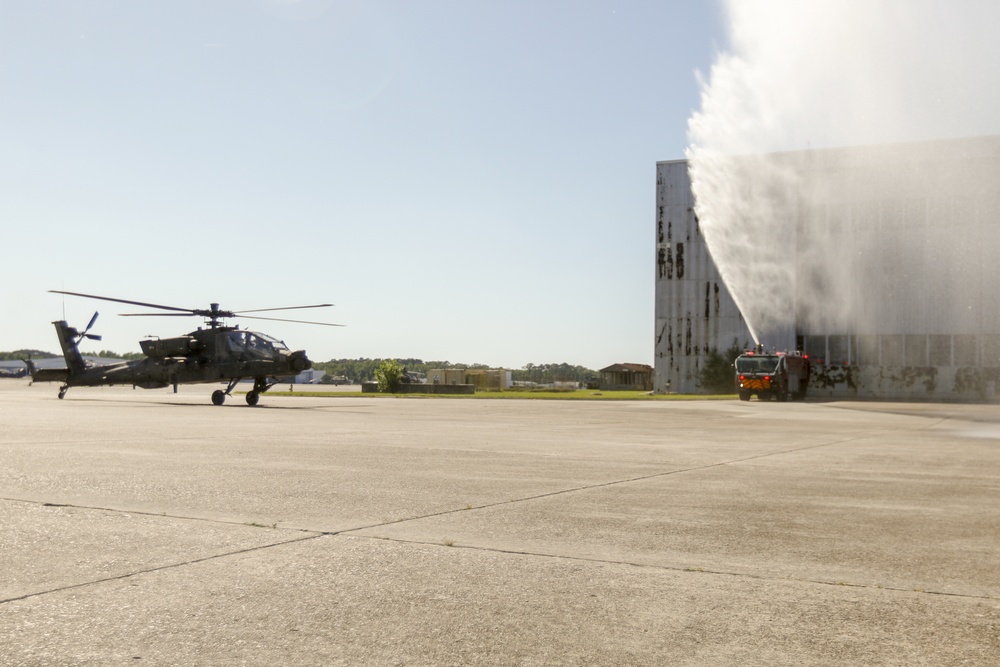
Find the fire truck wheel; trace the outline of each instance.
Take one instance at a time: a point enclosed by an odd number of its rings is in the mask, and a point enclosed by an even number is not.
[[[750,399],[750,392],[741,390],[739,392],[739,399],[742,401],[749,401]]]

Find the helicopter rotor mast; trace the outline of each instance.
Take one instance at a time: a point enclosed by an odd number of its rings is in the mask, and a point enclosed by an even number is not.
[[[199,316],[204,317],[209,327],[213,329],[220,326],[220,320],[241,317],[249,319],[257,319],[327,326],[344,326],[339,324],[289,319],[283,319],[252,315],[247,315],[243,313],[252,313],[285,310],[331,307],[335,304],[322,304],[233,311],[220,309],[218,303],[211,303],[209,309],[192,309],[89,294],[57,290],[49,290],[49,292],[67,295],[76,296],[163,310],[176,311],[168,313],[135,313],[119,314],[123,316]]]

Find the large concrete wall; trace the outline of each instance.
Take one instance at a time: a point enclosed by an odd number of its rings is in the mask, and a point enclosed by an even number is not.
[[[698,382],[699,372],[710,350],[724,351],[736,341],[741,345],[748,344],[751,337],[737,306],[722,280],[700,231],[696,216],[686,160],[657,162],[657,177],[654,392],[696,393],[700,390]]]
[[[850,280],[841,280],[812,266],[797,267],[797,327],[805,350],[824,363],[813,384],[813,396],[949,400],[994,400],[1000,367],[1000,184],[1000,137],[979,138],[788,154],[784,157],[799,164],[803,187],[796,192],[799,247],[816,235],[836,254],[838,266]],[[831,316],[831,303],[851,305],[842,316]]]

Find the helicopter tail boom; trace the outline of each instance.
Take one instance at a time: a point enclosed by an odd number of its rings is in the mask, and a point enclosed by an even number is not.
[[[45,368],[39,369],[32,359],[28,358],[23,360],[27,368],[28,373],[33,382],[66,382],[68,377],[68,370],[60,368]]]

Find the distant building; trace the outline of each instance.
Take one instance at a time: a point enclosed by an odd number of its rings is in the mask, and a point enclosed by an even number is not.
[[[0,378],[19,378],[24,377],[27,373],[27,368],[23,361],[15,360],[9,361],[0,361]]]
[[[599,387],[601,390],[612,391],[618,390],[653,391],[653,378],[654,368],[644,364],[622,363],[612,365],[600,370],[600,383]]]
[[[459,385],[464,384],[474,385],[477,391],[502,391],[512,387],[511,371],[504,369],[472,369],[450,368],[448,369],[433,369],[426,372],[426,383],[433,384]]]
[[[288,380],[290,384],[314,384],[319,383],[321,379],[326,375],[325,371],[321,369],[307,369],[309,370],[302,371]]]
[[[466,383],[475,385],[476,389],[482,391],[502,391],[508,389],[511,384],[511,371],[503,369],[475,369],[466,371],[465,378]]]

